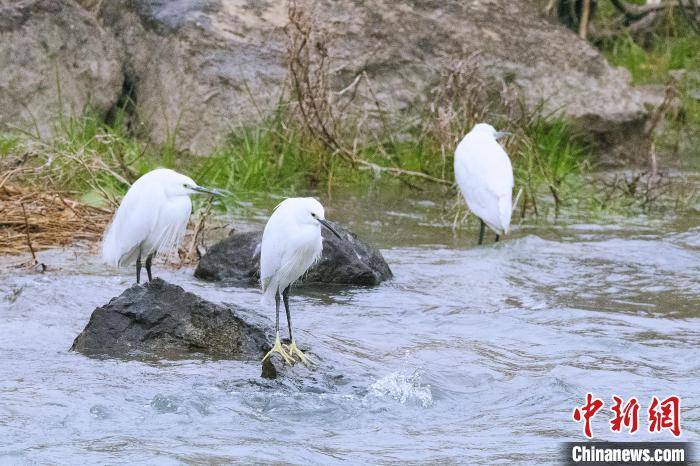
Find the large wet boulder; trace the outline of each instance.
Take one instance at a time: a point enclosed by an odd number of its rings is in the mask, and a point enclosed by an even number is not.
[[[61,115],[78,115],[87,107],[107,115],[118,103],[128,103],[130,128],[140,136],[198,154],[209,154],[235,127],[250,125],[273,114],[287,78],[288,2],[237,0],[0,0],[0,128],[14,126],[48,135]],[[539,110],[567,115],[595,137],[604,149],[626,148],[629,154],[646,145],[643,128],[649,115],[648,106],[660,102],[660,93],[631,86],[628,72],[611,67],[597,50],[568,29],[542,16],[540,1],[485,0],[475,1],[380,0],[376,1],[298,0],[296,4],[315,18],[326,39],[333,88],[346,89],[359,75],[369,77],[352,89],[357,101],[344,110],[360,117],[371,115],[379,101],[386,111],[399,111],[420,106],[433,97],[432,89],[451,64],[476,56],[480,73],[493,89],[516,89],[527,111]]]
[[[71,349],[89,356],[106,356],[124,359],[153,357],[166,359],[190,357],[196,353],[218,358],[255,361],[260,360],[270,348],[265,331],[256,325],[249,324],[239,316],[241,310],[233,306],[223,306],[209,302],[176,286],[157,278],[144,285],[134,285],[105,305],[95,310],[85,328],[74,341]]]
[[[117,102],[121,93],[123,77],[117,44],[110,35],[101,28],[95,18],[70,0],[0,0],[0,131],[18,128],[43,137],[50,136],[62,118],[81,115],[87,108],[106,114]]]
[[[528,111],[542,107],[543,113],[561,113],[579,122],[581,127],[595,134],[603,146],[636,146],[649,113],[645,105],[660,102],[658,93],[631,86],[628,72],[610,66],[599,51],[568,29],[544,17],[537,0],[424,1],[410,0],[349,1],[337,0],[299,0],[295,3],[315,17],[326,38],[334,88],[343,89],[365,72],[373,86],[360,85],[355,89],[358,104],[345,110],[363,113],[378,100],[389,111],[407,109],[432,97],[430,91],[447,65],[477,54],[480,70],[496,90],[515,85]],[[178,148],[206,154],[234,127],[256,121],[274,111],[287,74],[286,53],[288,41],[284,29],[288,22],[287,2],[236,0],[114,0],[106,2],[83,1],[123,48],[126,79],[135,104],[140,126],[154,142],[173,142]]]
[[[323,283],[345,285],[374,286],[392,277],[392,272],[380,252],[360,239],[352,232],[334,223],[333,226],[343,239],[338,238],[326,229],[322,229],[323,243],[322,257],[300,280],[301,284]],[[209,281],[221,281],[258,286],[260,275],[260,247],[262,239],[262,232],[234,233],[213,246],[201,259],[195,271],[195,277]]]
[[[207,357],[245,361],[258,364],[270,349],[270,331],[261,324],[244,321],[240,315],[247,314],[247,319],[253,319],[250,313],[229,304],[224,306],[207,301],[161,279],[157,278],[143,285],[134,285],[102,307],[95,309],[87,325],[74,341],[71,349],[90,357],[110,357],[128,360],[173,359]],[[317,363],[308,367],[297,360],[293,366],[285,362],[277,353],[262,362],[261,377],[268,379],[283,379],[287,382],[307,386],[328,386],[337,375],[329,375],[332,369],[320,363],[318,356],[304,348],[304,352]],[[288,345],[290,341],[284,340],[283,344]]]

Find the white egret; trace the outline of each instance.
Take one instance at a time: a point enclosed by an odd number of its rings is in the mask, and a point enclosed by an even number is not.
[[[307,359],[298,348],[293,336],[289,305],[289,293],[291,284],[303,275],[312,264],[320,258],[322,251],[322,243],[321,226],[326,227],[339,238],[341,238],[337,232],[325,219],[323,206],[314,198],[288,198],[278,205],[269,219],[264,230],[261,247],[260,268],[261,280],[264,302],[270,303],[274,297],[276,308],[276,326],[275,341],[271,350],[264,357],[263,362],[275,352],[279,353],[287,363],[293,364],[295,354],[306,365]],[[280,293],[282,296],[286,312],[290,341],[287,353],[282,346],[279,335]]]
[[[495,241],[499,241],[500,235],[507,234],[510,226],[512,207],[512,192],[514,183],[512,166],[509,157],[497,141],[501,137],[512,134],[507,132],[498,132],[490,124],[478,123],[460,142],[455,152],[454,163],[454,168],[456,180],[469,208],[480,220],[479,245],[483,242],[485,224],[496,233]]]
[[[111,223],[104,236],[102,244],[102,257],[105,263],[118,267],[136,264],[136,280],[140,284],[141,260],[144,256],[149,282],[152,278],[151,265],[153,257],[158,253],[170,254],[179,244],[184,235],[192,207],[189,195],[199,193],[222,194],[216,190],[198,186],[191,178],[169,169],[157,169],[147,173],[134,182],[122,200]]]

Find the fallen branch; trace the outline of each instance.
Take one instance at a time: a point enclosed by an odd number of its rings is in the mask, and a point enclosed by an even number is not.
[[[623,0],[609,0],[617,10],[623,14],[627,21],[632,22],[637,21],[650,14],[675,7],[679,7],[682,12],[686,13],[686,10],[692,10],[697,19],[698,4],[698,0],[688,0],[688,4],[684,4],[682,0],[672,0],[660,2],[656,4],[636,5],[627,3]]]

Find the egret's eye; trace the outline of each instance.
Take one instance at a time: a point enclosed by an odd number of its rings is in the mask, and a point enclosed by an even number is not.
[[[315,218],[318,216],[316,214],[312,212],[311,215],[311,216]]]

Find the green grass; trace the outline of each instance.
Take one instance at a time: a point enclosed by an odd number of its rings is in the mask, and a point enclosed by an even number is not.
[[[16,153],[21,143],[21,139],[18,135],[10,134],[0,134],[0,158],[3,158],[12,154]]]
[[[630,71],[634,84],[650,84],[665,83],[670,77],[673,70],[700,70],[700,37],[690,32],[680,36],[656,36],[648,49],[639,44],[630,36],[624,36],[603,42],[601,49],[608,60],[613,66],[621,66]]]
[[[24,165],[31,169],[12,180],[71,192],[86,204],[102,206],[116,205],[132,181],[156,167],[170,167],[192,176],[200,184],[231,190],[240,200],[262,199],[268,196],[287,196],[304,194],[311,190],[324,191],[328,186],[361,189],[377,182],[376,174],[369,170],[361,170],[325,151],[321,145],[307,139],[298,129],[274,120],[257,127],[239,130],[208,157],[196,157],[177,153],[168,148],[157,148],[129,135],[119,126],[107,125],[90,113],[83,117],[67,120],[51,141],[39,141],[24,135],[0,135],[0,160],[30,156]],[[506,143],[514,167],[516,190],[524,189],[519,214],[524,203],[527,217],[550,218],[552,211],[556,217],[562,208],[585,209],[595,212],[631,210],[615,208],[622,205],[647,207],[637,193],[626,194],[624,189],[612,189],[609,195],[600,197],[598,188],[590,182],[592,156],[586,139],[564,119],[538,117],[519,128],[509,127],[516,133]],[[450,146],[426,133],[417,132],[404,137],[358,147],[359,155],[374,163],[424,172],[436,177],[452,180],[453,153]],[[416,179],[404,179],[412,186],[434,189]],[[444,189],[443,194],[456,195],[456,191]],[[238,209],[235,204],[227,203],[227,209]],[[394,179],[383,174],[383,183]]]
[[[511,151],[511,157],[513,161],[516,184],[524,189],[524,197],[523,202],[535,212],[539,212],[538,199],[542,198],[544,192],[549,193],[553,201],[556,215],[558,215],[561,208],[580,192],[573,188],[572,181],[578,179],[590,167],[591,155],[590,148],[585,139],[563,118],[536,118],[525,127],[521,138],[515,142],[515,146]]]
[[[661,150],[677,160],[683,168],[694,169],[700,168],[700,155],[696,149],[700,143],[700,36],[692,31],[678,11],[665,16],[662,22],[652,34],[637,38],[624,34],[614,38],[601,41],[598,45],[605,56],[612,65],[626,68],[630,73],[634,84],[653,84],[664,85],[672,81],[678,92],[680,108],[668,115],[662,132],[657,136],[657,142]],[[614,13],[609,10],[608,2],[601,2],[600,22],[605,23]]]
[[[322,190],[337,186],[361,186],[376,182],[377,174],[370,170],[361,170],[328,151],[278,115],[257,127],[244,128],[232,134],[208,157],[197,157],[177,153],[167,146],[159,148],[145,143],[127,133],[119,118],[109,126],[90,112],[80,118],[64,119],[54,138],[48,141],[41,141],[18,135],[0,135],[0,154],[16,154],[27,151],[31,154],[31,165],[40,169],[25,175],[25,181],[44,184],[72,193],[89,204],[115,204],[131,183],[141,175],[157,167],[169,167],[188,174],[201,184],[225,188],[242,197],[258,193],[293,195],[312,189]],[[543,195],[555,195],[558,204],[568,197],[567,180],[580,169],[582,161],[588,156],[585,146],[565,121],[560,119],[536,119],[518,131],[509,148],[515,169],[516,185],[525,187],[532,206],[536,206],[536,199]],[[423,172],[438,178],[452,180],[453,148],[414,127],[406,137],[381,140],[358,147],[358,156],[375,164]],[[413,187],[422,183],[416,179],[407,179]],[[389,175],[381,175],[385,181],[394,178]]]

